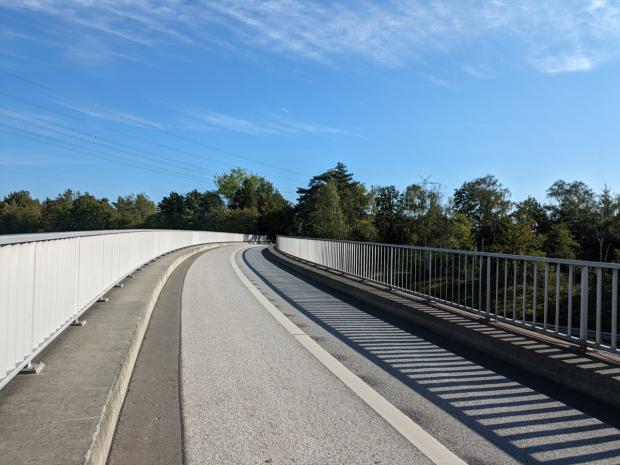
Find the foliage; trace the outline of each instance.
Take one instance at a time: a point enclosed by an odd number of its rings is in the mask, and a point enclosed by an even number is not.
[[[348,226],[341,205],[341,201],[339,196],[336,182],[332,180],[322,185],[316,189],[310,211],[308,217],[310,229],[309,232],[312,237],[343,239],[347,238]]]
[[[228,204],[232,203],[244,180],[248,177],[248,173],[243,168],[233,168],[227,173],[215,176],[214,181],[217,187],[217,192],[223,197],[224,201]]]
[[[303,235],[310,235],[314,227],[311,216],[315,208],[316,198],[321,188],[328,183],[333,182],[338,195],[338,202],[343,213],[347,232],[359,240],[366,240],[374,237],[374,232],[367,221],[369,212],[371,197],[363,184],[353,179],[353,174],[349,172],[345,164],[339,162],[336,167],[310,179],[307,188],[299,188],[297,192],[299,196],[296,207],[296,231]]]
[[[184,195],[173,191],[159,203],[154,223],[157,227],[176,229],[215,230],[229,232],[263,234],[275,239],[276,234],[285,234],[291,232],[293,209],[291,205],[275,188],[272,183],[262,177],[247,173],[244,169],[236,168],[214,178],[218,190],[202,192],[194,190]]]
[[[486,176],[466,182],[454,192],[454,206],[457,211],[472,219],[474,227],[477,245],[483,251],[487,248],[497,248],[497,243],[501,241],[509,221],[508,217],[511,205],[510,198],[510,191],[502,185],[494,176],[486,175]]]
[[[114,202],[85,193],[67,190],[56,197],[38,201],[27,191],[11,192],[0,201],[0,233],[14,233],[148,227],[222,231],[265,234],[272,238],[279,234],[299,234],[316,237],[397,243],[471,250],[475,249],[523,255],[545,255],[554,257],[609,261],[620,260],[620,197],[605,186],[598,194],[583,182],[558,180],[548,188],[548,203],[543,203],[532,197],[513,204],[509,191],[494,177],[489,175],[466,182],[454,191],[452,198],[445,198],[441,190],[430,183],[412,184],[400,190],[395,186],[375,186],[369,189],[359,182],[342,162],[311,179],[306,187],[298,189],[299,198],[294,206],[265,178],[236,168],[215,177],[216,190],[201,191],[195,190],[185,193],[171,192],[156,205],[144,194],[118,196]]]
[[[378,235],[383,242],[400,244],[408,242],[408,229],[406,223],[406,219],[403,210],[403,203],[401,195],[395,186],[387,186],[383,187],[373,187],[372,192],[373,203],[372,208],[372,212],[375,226]]]
[[[141,193],[136,195],[118,196],[117,200],[113,205],[116,211],[116,227],[120,229],[137,228],[141,227],[149,223],[156,214],[155,205],[145,194]]]
[[[0,224],[3,233],[11,233],[34,232],[41,230],[41,206],[39,200],[33,199],[28,191],[22,191],[9,193],[0,203]]]
[[[579,247],[579,243],[576,241],[567,225],[563,223],[559,223],[551,226],[545,245],[545,249],[550,256],[558,258],[569,259],[576,259],[576,252]]]

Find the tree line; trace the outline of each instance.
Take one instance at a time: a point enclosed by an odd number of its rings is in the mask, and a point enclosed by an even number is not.
[[[264,234],[273,238],[277,234],[283,234],[499,252],[524,255],[536,255],[606,261],[617,261],[620,257],[620,197],[606,187],[597,193],[583,182],[558,180],[550,186],[544,203],[531,196],[520,202],[512,202],[510,192],[495,176],[487,175],[464,183],[448,197],[433,183],[414,183],[400,190],[394,186],[367,186],[356,180],[344,164],[338,163],[335,167],[311,178],[307,186],[297,189],[298,198],[295,205],[285,199],[268,179],[237,168],[215,177],[215,189],[203,192],[196,190],[183,194],[172,192],[156,204],[144,194],[120,196],[115,201],[69,190],[42,201],[32,198],[28,191],[11,192],[0,201],[0,234],[15,233],[136,228],[192,229]]]

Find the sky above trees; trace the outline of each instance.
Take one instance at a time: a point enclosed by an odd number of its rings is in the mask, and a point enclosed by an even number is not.
[[[288,200],[296,201],[296,188],[342,159],[366,185],[395,185],[399,190],[428,176],[448,194],[467,181],[490,172],[510,188],[514,199],[525,200],[530,194],[544,200],[547,188],[557,179],[582,180],[598,192],[606,184],[618,191],[620,132],[617,128],[620,104],[620,1],[433,1],[331,2],[175,1],[152,2],[0,0],[0,184],[3,194],[27,188],[37,197],[53,196],[67,187],[113,198],[120,192],[144,192],[156,200],[171,192],[214,189],[213,175],[239,165],[268,178]]]

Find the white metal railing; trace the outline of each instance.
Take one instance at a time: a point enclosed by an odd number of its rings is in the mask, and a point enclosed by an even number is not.
[[[37,354],[106,292],[133,271],[163,254],[185,247],[201,244],[223,242],[261,242],[265,237],[240,234],[198,231],[154,230],[118,230],[83,232],[11,235],[0,236],[0,389],[24,367],[28,365]]]
[[[618,355],[618,272],[620,264],[446,249],[360,242],[278,236],[276,246],[278,250],[293,257],[372,282],[447,304],[546,334],[550,336],[604,349]]]

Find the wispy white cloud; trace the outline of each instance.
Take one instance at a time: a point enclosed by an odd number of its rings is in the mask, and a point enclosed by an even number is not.
[[[273,134],[275,131],[254,122],[244,119],[216,112],[206,112],[193,115],[196,118],[185,126],[189,129],[204,130],[215,130],[219,129],[249,134],[265,134],[269,133]]]
[[[185,119],[182,125],[183,128],[195,130],[206,131],[222,130],[255,135],[297,135],[301,134],[324,135],[351,135],[351,132],[321,124],[301,120],[293,116],[291,112],[283,108],[278,112],[270,112],[261,117],[254,120],[246,119],[221,113],[209,111],[193,112],[189,115],[191,119]]]
[[[94,118],[111,122],[119,123],[127,125],[149,129],[164,129],[166,125],[146,118],[142,116],[110,109],[100,105],[93,105],[87,106],[74,103],[69,103],[64,100],[58,100],[56,103],[71,111]]]
[[[590,71],[595,65],[593,59],[581,53],[577,53],[569,55],[545,57],[535,62],[536,67],[543,72],[551,74],[565,73],[567,72]]]
[[[446,80],[427,73],[421,73],[420,76],[421,77],[425,80],[436,86],[442,87],[447,89],[456,90],[456,86],[450,82]]]
[[[496,77],[485,68],[480,67],[466,64],[462,66],[463,71],[467,74],[473,77],[480,79],[491,79]]]
[[[0,6],[52,15],[79,28],[79,34],[99,34],[132,47],[158,48],[177,42],[199,47],[223,46],[256,50],[323,63],[338,64],[344,59],[362,59],[382,66],[397,67],[420,62],[432,54],[443,53],[482,41],[489,44],[498,41],[515,43],[516,57],[545,73],[584,71],[620,56],[620,0],[513,0],[474,0],[467,2],[460,0],[387,0],[380,2],[323,2],[304,0],[196,0],[192,2],[181,0],[143,0],[118,2],[114,0],[21,0],[0,0]],[[463,71],[475,77],[492,74],[470,65]]]
[[[267,126],[276,129],[279,133],[288,134],[296,134],[305,133],[319,135],[319,134],[336,135],[354,135],[350,131],[329,126],[313,122],[301,120],[295,117],[288,109],[284,108],[280,113],[270,112],[266,123]]]
[[[97,66],[105,65],[116,59],[121,59],[133,62],[143,63],[143,60],[131,55],[112,49],[106,45],[104,41],[98,40],[87,36],[84,40],[78,41],[74,44],[68,46],[65,51],[65,55],[72,60],[86,65]]]
[[[78,102],[71,102],[59,99],[54,102],[68,111],[57,113],[53,116],[48,113],[36,113],[20,108],[10,108],[0,104],[0,124],[7,123],[20,130],[26,129],[44,136],[56,136],[59,132],[67,132],[62,128],[74,125],[76,120],[89,125],[97,120],[145,129],[156,130],[166,130],[187,129],[199,131],[214,131],[219,130],[256,135],[298,135],[302,134],[321,135],[355,135],[352,132],[297,118],[286,107],[277,112],[265,112],[262,117],[252,120],[213,111],[199,111],[189,112],[181,109],[171,110],[172,114],[177,113],[176,122],[164,123],[130,113],[113,110],[98,104],[83,105]],[[75,114],[82,116],[75,118]]]

